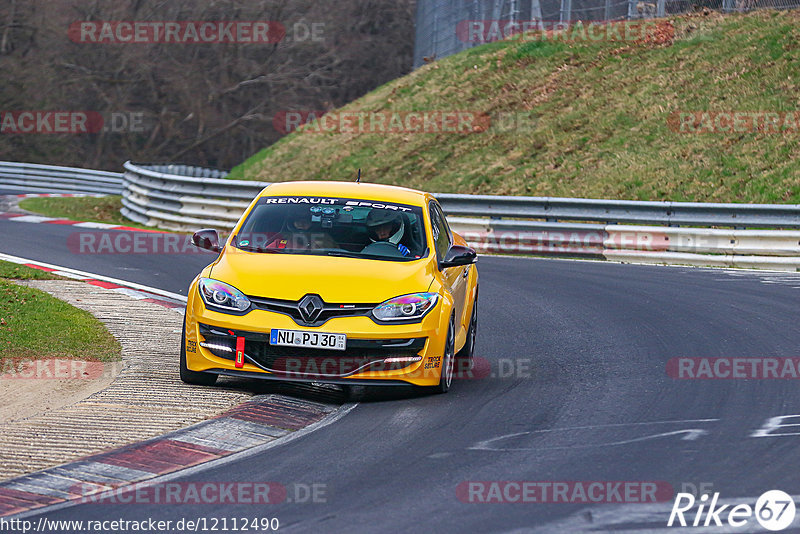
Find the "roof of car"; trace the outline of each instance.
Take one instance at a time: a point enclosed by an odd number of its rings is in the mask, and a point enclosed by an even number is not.
[[[350,198],[377,201],[386,201],[416,205],[424,205],[426,193],[416,190],[402,187],[369,183],[326,181],[292,181],[272,183],[263,190],[259,196],[304,196]]]

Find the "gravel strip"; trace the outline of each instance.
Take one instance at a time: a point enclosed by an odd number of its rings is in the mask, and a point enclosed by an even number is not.
[[[157,436],[202,421],[225,411],[249,398],[251,394],[236,390],[185,385],[178,377],[178,352],[180,343],[182,316],[173,310],[81,282],[54,280],[33,280],[19,283],[48,293],[96,316],[121,343],[123,356],[122,370],[109,387],[71,405],[24,419],[0,424],[0,481],[77,459],[84,456]]]

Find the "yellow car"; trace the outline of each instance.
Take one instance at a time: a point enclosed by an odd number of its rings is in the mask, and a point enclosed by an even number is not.
[[[180,356],[180,378],[187,383],[213,385],[219,375],[349,385],[417,385],[446,393],[453,379],[456,359],[461,370],[471,367],[477,328],[478,276],[475,253],[459,235],[451,231],[439,203],[430,193],[370,183],[316,182],[281,182],[267,186],[247,209],[224,244],[220,244],[217,231],[205,229],[193,234],[193,244],[220,255],[193,280],[189,291]]]

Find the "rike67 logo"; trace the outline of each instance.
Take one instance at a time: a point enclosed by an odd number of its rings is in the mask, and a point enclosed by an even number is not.
[[[719,499],[719,493],[714,493],[710,502],[707,494],[701,496],[698,503],[693,495],[689,493],[677,493],[667,525],[669,527],[718,527],[727,526],[735,528],[744,527],[750,524],[751,528],[753,518],[765,529],[771,531],[781,531],[791,526],[795,518],[796,510],[793,498],[782,490],[770,490],[761,495],[757,500],[754,507],[744,503],[735,503],[733,499],[726,499],[724,505]],[[696,504],[700,505],[694,510]]]

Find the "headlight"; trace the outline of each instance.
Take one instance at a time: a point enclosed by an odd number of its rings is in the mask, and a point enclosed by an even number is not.
[[[417,320],[425,316],[435,305],[439,295],[435,293],[416,293],[397,297],[388,300],[374,308],[372,312],[375,318],[382,321],[394,321]]]
[[[250,301],[242,292],[230,285],[223,282],[207,278],[201,278],[199,281],[199,291],[202,298],[206,305],[211,307],[229,311],[240,312],[247,310],[250,306]]]

